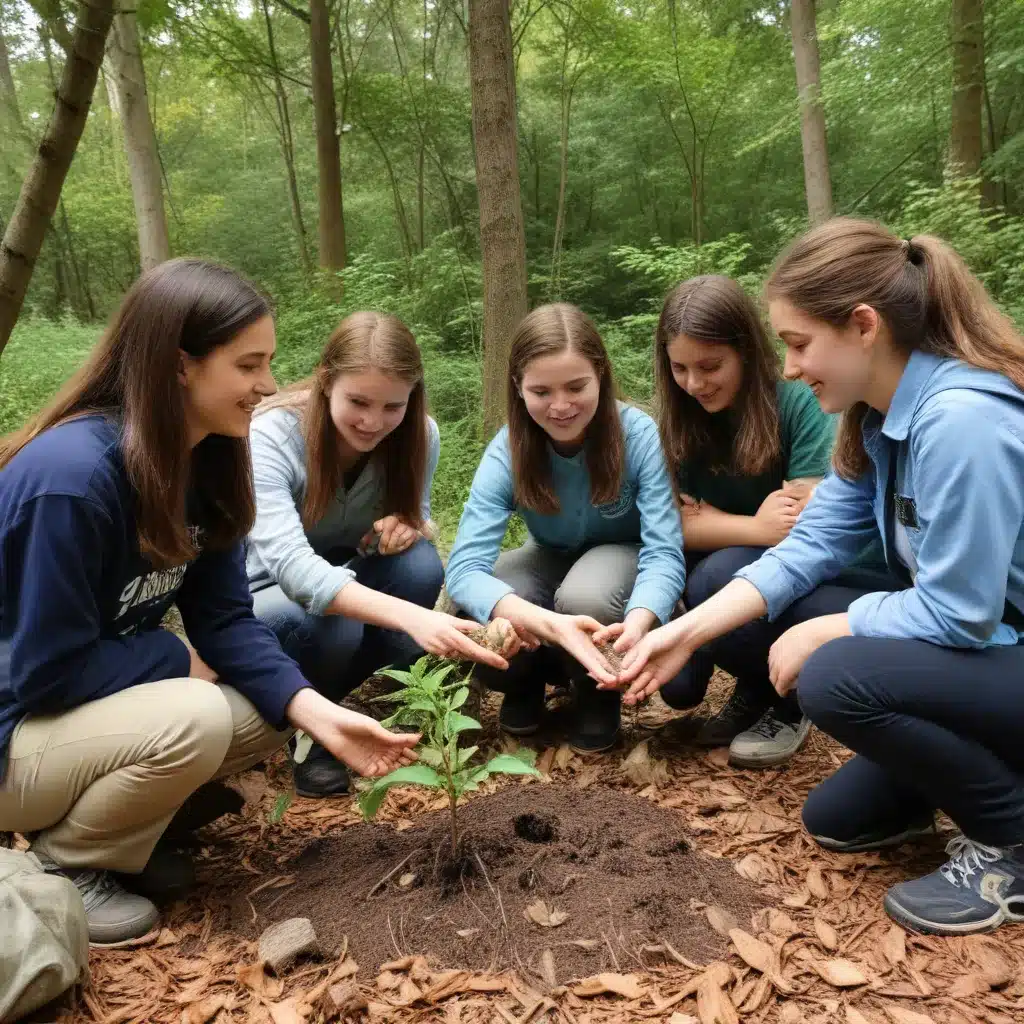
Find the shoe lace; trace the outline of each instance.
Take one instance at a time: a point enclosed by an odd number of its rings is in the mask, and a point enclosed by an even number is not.
[[[88,869],[81,871],[70,877],[72,881],[79,890],[86,913],[93,911],[123,890],[111,872]]]
[[[774,713],[773,709],[768,709],[748,731],[763,738],[771,740],[775,739],[781,730],[786,727],[786,723],[780,720]]]
[[[955,837],[947,844],[946,851],[950,859],[939,869],[944,878],[953,885],[959,887],[970,887],[969,879],[976,873],[984,873],[985,865],[999,861],[1003,857],[1000,850],[971,840],[961,835]]]

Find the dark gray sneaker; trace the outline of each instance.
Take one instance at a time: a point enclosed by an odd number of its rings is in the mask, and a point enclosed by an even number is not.
[[[767,767],[783,763],[799,750],[809,734],[811,726],[810,720],[799,714],[788,714],[781,707],[769,707],[750,729],[737,735],[731,742],[729,750],[729,763],[735,767],[752,768]]]
[[[751,728],[762,716],[768,703],[764,698],[754,696],[743,687],[737,685],[728,701],[717,714],[710,718],[703,724],[694,737],[693,741],[695,745],[708,748],[729,746],[736,737]]]
[[[921,878],[897,884],[889,889],[884,901],[886,912],[902,926],[920,932],[949,935],[959,935],[990,930],[1006,923],[1024,921],[1024,846],[1001,848],[990,847],[957,835],[945,848],[950,859],[939,869]]]
[[[47,857],[35,853],[46,872],[64,876],[73,883],[81,895],[86,915],[90,943],[94,945],[112,945],[144,936],[155,927],[160,917],[157,907],[147,898],[129,892],[121,886],[111,871],[82,868],[61,868]]]
[[[845,840],[840,840],[825,836],[812,835],[813,839],[823,848],[838,852],[849,853],[871,852],[895,847],[916,839],[937,835],[934,816],[929,817],[909,824],[905,827],[892,830],[867,833]]]

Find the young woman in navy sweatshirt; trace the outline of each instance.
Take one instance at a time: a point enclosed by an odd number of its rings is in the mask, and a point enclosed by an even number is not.
[[[200,260],[172,260],[143,275],[130,291],[93,356],[48,407],[0,447],[0,830],[24,833],[45,869],[68,876],[82,893],[92,942],[109,944],[145,934],[159,918],[156,906],[140,892],[180,886],[191,865],[157,843],[183,803],[204,783],[252,765],[286,742],[293,728],[303,729],[360,774],[377,775],[411,759],[416,737],[392,734],[367,717],[342,709],[315,692],[268,628],[253,616],[242,547],[255,513],[247,436],[253,409],[276,388],[269,366],[276,345],[273,321],[265,298],[233,272]],[[159,624],[172,602],[179,608],[191,647]]]

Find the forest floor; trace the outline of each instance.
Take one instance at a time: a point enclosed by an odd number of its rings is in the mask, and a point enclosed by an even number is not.
[[[700,751],[685,742],[700,718],[721,702],[730,682],[718,675],[707,704],[690,715],[676,716],[658,699],[625,719],[621,744],[607,755],[579,757],[557,742],[557,729],[536,739],[541,779],[490,781],[462,812],[468,834],[493,855],[487,868],[426,899],[429,864],[401,859],[444,831],[444,797],[416,788],[394,788],[374,824],[363,823],[352,799],[295,800],[277,822],[273,811],[291,779],[282,755],[233,781],[247,801],[242,816],[226,817],[204,831],[198,857],[201,886],[188,901],[170,908],[160,929],[128,948],[91,951],[92,983],[59,1018],[62,1022],[315,1024],[329,1020],[413,1024],[598,1024],[639,1020],[679,1024],[838,1022],[842,1024],[1007,1024],[1024,1020],[1024,926],[1006,927],[990,937],[938,938],[907,934],[887,920],[881,904],[886,886],[939,865],[946,835],[884,854],[838,856],[817,848],[800,825],[800,809],[808,789],[842,762],[845,752],[818,731],[784,769],[753,772],[729,768],[725,751]],[[258,960],[255,937],[274,920],[299,915],[313,918],[325,954],[275,977]],[[502,746],[494,696],[481,709],[484,749]],[[661,842],[668,834],[685,841],[676,849]],[[566,861],[575,862],[580,873],[565,875]],[[492,841],[507,826],[508,844]],[[390,867],[402,869],[377,887]],[[643,851],[630,845],[641,834]]]

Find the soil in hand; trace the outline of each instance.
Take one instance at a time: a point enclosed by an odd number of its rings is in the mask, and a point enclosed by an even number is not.
[[[239,892],[232,906],[233,925],[253,937],[274,922],[291,917],[310,917],[324,947],[338,946],[347,935],[351,954],[368,971],[400,955],[423,954],[439,967],[478,969],[524,967],[550,977],[552,958],[558,983],[600,971],[652,966],[667,959],[666,942],[676,953],[702,963],[724,955],[726,942],[708,925],[704,904],[726,909],[747,929],[752,911],[763,905],[754,887],[737,874],[730,862],[701,854],[684,831],[682,816],[624,791],[546,784],[507,788],[467,803],[459,812],[464,839],[457,856],[451,857],[447,811],[432,812],[413,828],[401,832],[386,824],[360,824],[312,843],[299,857],[281,867],[296,879],[285,891],[266,890],[249,900]]]

